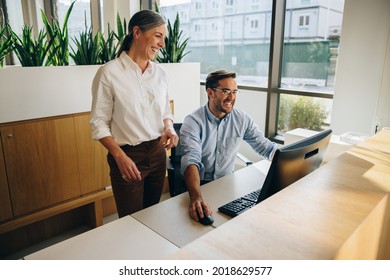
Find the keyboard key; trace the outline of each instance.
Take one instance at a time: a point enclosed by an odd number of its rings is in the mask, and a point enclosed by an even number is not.
[[[260,193],[260,189],[259,189],[232,201],[218,208],[219,211],[228,215],[232,217],[234,217],[238,215],[256,205],[257,200]]]

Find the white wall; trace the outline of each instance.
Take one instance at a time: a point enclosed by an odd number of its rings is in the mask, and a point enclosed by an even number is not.
[[[384,70],[382,76],[381,89],[378,103],[376,119],[378,124],[378,131],[385,127],[390,127],[390,28],[389,30],[387,47]]]
[[[387,116],[387,123],[389,119],[389,109],[390,87],[389,62],[390,58],[389,47],[390,13],[390,0],[346,0],[344,12],[341,39],[336,76],[335,92],[331,120],[331,127],[336,135],[348,131],[373,135],[380,116]]]

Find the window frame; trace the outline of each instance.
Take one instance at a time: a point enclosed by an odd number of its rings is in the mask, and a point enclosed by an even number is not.
[[[269,78],[268,87],[259,89],[267,92],[267,109],[266,114],[265,135],[274,141],[280,143],[284,143],[284,136],[280,135],[277,128],[278,124],[279,106],[281,94],[322,98],[329,99],[333,99],[333,93],[317,91],[291,89],[281,88],[283,51],[285,22],[286,12],[286,4],[287,0],[273,0],[273,4],[271,26],[270,53]],[[252,90],[259,90],[257,87]]]
[[[286,12],[286,4],[287,0],[272,0],[271,28],[269,64],[268,87],[238,85],[239,89],[255,91],[261,94],[267,94],[267,99],[265,120],[265,129],[264,133],[266,137],[277,143],[284,144],[284,136],[279,134],[278,133],[278,121],[280,97],[282,94],[298,96],[314,97],[328,99],[333,99],[333,93],[317,91],[291,89],[281,88],[283,51],[285,22]],[[202,80],[201,85],[206,84]]]

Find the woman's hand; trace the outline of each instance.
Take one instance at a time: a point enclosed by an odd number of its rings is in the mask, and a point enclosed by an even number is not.
[[[119,169],[122,175],[122,177],[125,181],[129,181],[134,180],[139,181],[142,179],[141,174],[133,160],[130,159],[124,152],[117,155],[119,156],[114,157],[117,163]]]
[[[122,178],[127,181],[134,180],[140,181],[142,178],[141,179],[141,174],[136,165],[126,154],[118,145],[111,136],[109,136],[99,139],[99,140],[107,149],[113,157],[115,160],[122,175]]]
[[[164,144],[166,149],[170,149],[177,146],[179,139],[179,138],[174,129],[171,125],[166,127],[165,126],[164,133],[161,140]]]

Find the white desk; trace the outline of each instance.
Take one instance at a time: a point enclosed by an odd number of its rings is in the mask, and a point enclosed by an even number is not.
[[[310,259],[390,259],[390,131],[382,131],[328,163],[237,217],[217,228],[208,234],[200,237],[184,247],[169,258],[176,259]]]
[[[157,232],[165,238],[177,246],[182,247],[187,244],[226,222],[231,218],[218,212],[217,208],[222,205],[230,201],[261,187],[264,180],[270,164],[270,161],[261,161],[246,168],[237,171],[229,175],[202,186],[202,196],[212,209],[213,213],[213,217],[215,221],[212,226],[205,226],[191,219],[188,212],[189,196],[187,192],[169,199],[153,206],[132,214],[133,217],[148,227]]]
[[[204,226],[191,220],[188,214],[189,197],[187,193],[178,196],[111,223],[28,256],[25,259],[271,259],[390,259],[390,131],[382,131],[296,182],[239,216],[231,220],[216,210],[220,205],[259,187],[263,181],[269,165],[265,160],[201,187],[203,196],[213,209],[215,222],[213,226]]]
[[[131,260],[162,259],[180,249],[130,216],[127,216],[64,241],[24,257],[27,260],[46,260],[50,259],[63,260],[117,260],[122,259]]]
[[[176,252],[181,247],[204,235],[231,218],[218,212],[217,208],[227,202],[243,195],[259,187],[263,182],[269,167],[269,161],[262,161],[229,175],[208,184],[202,189],[203,196],[212,208],[215,221],[212,226],[205,226],[192,220],[189,216],[188,212],[189,198],[188,193],[184,193],[126,217],[117,220],[79,235],[24,257],[28,260],[65,259],[88,259],[92,260],[103,259],[164,259]]]

